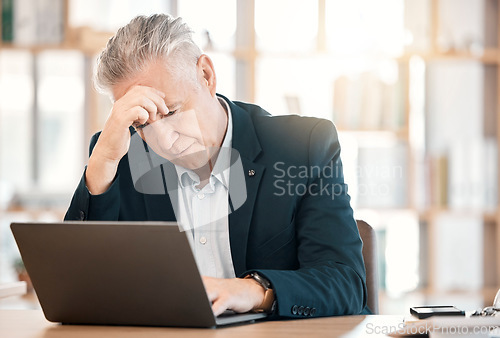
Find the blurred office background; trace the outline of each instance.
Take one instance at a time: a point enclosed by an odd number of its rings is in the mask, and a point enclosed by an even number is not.
[[[292,114],[322,117],[333,121],[340,132],[343,164],[356,217],[369,223],[377,230],[382,314],[407,314],[409,306],[423,304],[451,304],[470,310],[490,304],[500,284],[500,232],[498,208],[499,90],[498,86],[500,57],[499,34],[499,0],[140,0],[2,0],[0,68],[0,283],[25,278],[17,249],[9,229],[10,221],[54,221],[62,218],[86,163],[90,136],[101,128],[111,107],[110,100],[93,90],[91,76],[96,57],[114,31],[136,15],[163,12],[182,17],[196,31],[196,40],[215,63],[220,92],[232,99],[257,103],[275,115]],[[0,301],[2,307],[37,307],[36,298]]]

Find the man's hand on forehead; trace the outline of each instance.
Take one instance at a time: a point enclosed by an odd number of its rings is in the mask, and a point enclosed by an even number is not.
[[[168,115],[168,108],[165,102],[165,94],[162,92],[152,87],[137,85],[129,89],[120,99],[129,105],[129,110],[136,111],[136,116],[131,124],[135,127],[143,126],[156,121],[158,117],[162,118],[163,116]]]
[[[143,125],[147,123],[152,123],[158,119],[157,115],[168,115],[168,109],[164,99],[166,94],[161,91],[148,86],[136,85],[128,87],[118,85],[113,88],[113,93],[116,99],[96,145],[89,160],[86,173],[86,181],[89,191],[94,194],[99,194],[104,192],[110,185],[116,173],[116,169],[119,162],[129,149],[131,136],[129,130],[130,125]]]

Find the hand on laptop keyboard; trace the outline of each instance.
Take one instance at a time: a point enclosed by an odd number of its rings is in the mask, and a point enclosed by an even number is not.
[[[251,279],[245,279],[237,278],[225,279],[202,276],[203,280],[208,297],[212,304],[212,309],[216,317],[228,310],[232,310],[239,313],[248,312],[262,304],[264,297],[264,289],[254,281]]]

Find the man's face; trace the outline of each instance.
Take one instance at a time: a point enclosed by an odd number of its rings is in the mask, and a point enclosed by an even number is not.
[[[227,123],[227,117],[215,95],[215,83],[212,91],[206,78],[208,74],[201,69],[207,65],[199,64],[207,60],[200,60],[196,68],[197,75],[196,83],[181,76],[176,75],[164,62],[156,62],[149,65],[143,72],[129,80],[123,81],[112,88],[115,99],[118,100],[135,86],[145,86],[154,88],[165,93],[165,102],[170,113],[166,116],[157,115],[157,120],[138,130],[138,133],[157,154],[176,164],[189,169],[196,169],[205,166],[220,147],[225,134]]]

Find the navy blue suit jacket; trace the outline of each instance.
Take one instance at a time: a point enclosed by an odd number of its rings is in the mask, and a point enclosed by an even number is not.
[[[233,102],[221,96],[230,104],[233,120],[233,148],[240,153],[246,180],[247,198],[243,205],[229,215],[229,232],[232,258],[236,275],[241,276],[251,271],[257,271],[271,282],[277,302],[276,316],[293,317],[343,315],[361,313],[366,304],[365,270],[362,255],[362,244],[353,215],[343,177],[340,150],[336,129],[330,121],[310,117],[288,116],[272,116],[260,107],[239,102]],[[117,176],[108,191],[100,195],[91,196],[86,187],[84,174],[77,188],[65,218],[70,220],[175,221],[175,216],[168,193],[152,195],[140,193],[134,187],[126,154],[118,166]],[[95,145],[99,133],[91,139],[90,153]],[[250,170],[254,171],[254,176],[246,175]],[[160,170],[157,166],[152,172]]]

